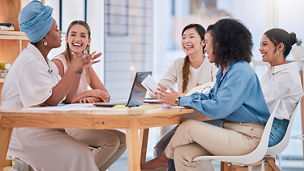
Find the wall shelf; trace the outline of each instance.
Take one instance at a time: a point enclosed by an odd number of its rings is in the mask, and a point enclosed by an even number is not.
[[[0,39],[13,40],[28,40],[28,39],[23,32],[17,31],[5,31],[1,30],[3,31],[0,30]]]
[[[5,79],[6,78],[0,78],[0,83],[4,83]]]

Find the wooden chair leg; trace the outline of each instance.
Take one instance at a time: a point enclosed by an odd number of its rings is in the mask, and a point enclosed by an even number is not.
[[[12,166],[12,160],[10,159],[6,159],[4,163],[4,167],[8,166]]]
[[[263,164],[262,160],[255,163],[246,165],[236,165],[225,162],[221,162],[221,171],[246,171],[250,170],[251,169],[249,168],[257,170],[256,169],[258,168],[260,171],[260,167],[261,168]]]
[[[267,166],[269,166],[270,167],[272,171],[281,171],[279,167],[275,164],[275,158],[271,157],[265,157],[266,165]]]
[[[225,162],[221,162],[221,171],[232,171],[229,163]]]
[[[146,160],[147,147],[148,141],[149,129],[141,129],[140,132],[140,136],[141,144],[140,142],[141,147],[140,152],[141,150],[141,163],[144,163]]]

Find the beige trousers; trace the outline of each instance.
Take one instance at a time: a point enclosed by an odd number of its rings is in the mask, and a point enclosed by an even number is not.
[[[111,165],[122,155],[126,148],[125,134],[117,130],[103,130],[83,129],[65,129],[67,134],[71,136],[77,140],[86,144],[91,147],[95,147],[94,154],[95,158],[95,162],[100,171],[104,171]]]
[[[175,163],[175,167],[177,171],[194,171],[198,170],[203,171],[214,171],[211,161],[203,161],[195,162],[192,160],[196,157],[206,155],[241,155],[249,153],[255,149],[259,142],[264,129],[264,125],[257,123],[227,123],[227,122],[223,124],[223,128],[219,127],[203,122],[195,120],[187,120],[181,124],[177,129],[174,135],[165,150],[165,153],[168,158],[173,159]]]

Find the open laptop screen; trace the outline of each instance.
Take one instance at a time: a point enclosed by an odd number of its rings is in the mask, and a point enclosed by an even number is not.
[[[146,88],[141,84],[144,79],[150,74],[151,76],[152,72],[150,71],[146,72],[137,72],[134,79],[133,83],[128,100],[127,102],[105,102],[94,103],[95,106],[104,107],[112,107],[116,105],[125,105],[129,107],[138,106],[142,104],[143,103],[146,92]]]
[[[150,71],[148,72],[137,72],[135,76],[135,77],[130,94],[128,101],[127,106],[131,107],[132,106],[137,106],[142,104],[143,103],[146,92],[146,88],[141,84],[144,79],[150,74],[151,76],[152,72]]]

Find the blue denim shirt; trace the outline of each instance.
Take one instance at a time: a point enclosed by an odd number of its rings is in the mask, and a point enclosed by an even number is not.
[[[248,62],[243,61],[241,62],[232,62],[227,68],[226,72],[223,75],[223,69],[220,67],[216,76],[216,82],[214,86],[209,93],[210,94],[195,93],[190,96],[182,96],[180,99],[180,106],[196,109],[198,111],[211,118],[218,119],[223,119],[238,122],[256,122],[264,124],[266,123],[270,115],[264,98],[260,84],[257,76],[250,66]]]

